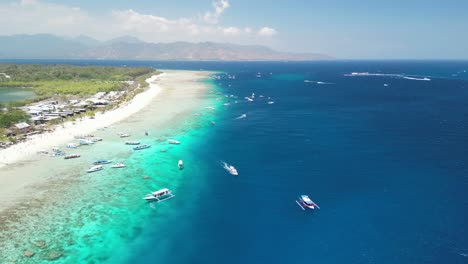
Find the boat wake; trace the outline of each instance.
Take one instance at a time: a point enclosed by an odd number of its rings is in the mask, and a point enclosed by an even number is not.
[[[431,81],[431,79],[427,77],[421,76],[410,75],[400,74],[380,73],[359,72],[358,72],[353,72],[349,74],[344,74],[344,76],[352,77],[367,76],[389,77],[399,78],[403,79],[419,81]]]
[[[242,114],[242,115],[234,119],[237,119],[235,120],[239,119],[243,119],[247,117],[247,115],[246,114]]]

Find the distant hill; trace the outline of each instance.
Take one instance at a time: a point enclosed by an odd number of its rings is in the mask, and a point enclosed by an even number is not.
[[[28,59],[65,58],[84,59],[125,59],[148,60],[203,60],[226,61],[282,61],[286,60],[297,61],[332,59],[329,55],[306,53],[303,54],[281,52],[275,51],[265,46],[251,45],[240,45],[224,43],[205,42],[197,43],[184,42],[162,43],[150,43],[142,41],[137,38],[129,36],[125,36],[102,42],[86,36],[81,36],[74,38],[65,38],[53,35],[45,34],[40,34],[36,35],[24,35],[0,36],[0,59]]]

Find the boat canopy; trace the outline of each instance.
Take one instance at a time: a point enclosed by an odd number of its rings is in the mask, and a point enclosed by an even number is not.
[[[306,195],[301,195],[301,199],[306,203],[310,205],[313,205],[314,204],[310,198]]]
[[[158,195],[164,194],[169,192],[169,189],[166,188],[153,192],[153,195],[157,196]]]

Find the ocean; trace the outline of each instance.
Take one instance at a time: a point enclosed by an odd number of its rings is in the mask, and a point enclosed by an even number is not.
[[[468,61],[334,61],[312,62],[190,62],[43,60],[39,61],[12,61],[18,63],[55,63],[144,66],[167,69],[211,70],[217,71],[208,82],[212,92],[199,100],[203,108],[212,104],[216,110],[212,113],[178,121],[173,131],[158,131],[156,126],[149,129],[152,138],[170,135],[184,142],[165,156],[159,152],[162,146],[131,154],[117,152],[113,153],[131,164],[132,170],[105,177],[81,176],[69,191],[84,196],[79,204],[71,200],[61,217],[53,218],[55,228],[43,229],[66,234],[67,238],[54,244],[64,255],[57,263],[258,263],[468,263]],[[142,192],[166,186],[172,188],[176,197],[153,206],[141,200]],[[294,201],[300,194],[307,194],[320,206],[320,210],[302,210]],[[223,161],[236,166],[239,176],[230,175],[221,167]],[[182,171],[175,169],[174,160],[184,159],[185,167]],[[157,176],[156,182],[142,181],[140,176],[145,174]],[[142,133],[138,140],[150,142]],[[255,93],[253,102],[245,100]]]

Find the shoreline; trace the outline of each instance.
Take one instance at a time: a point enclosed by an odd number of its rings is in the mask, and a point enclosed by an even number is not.
[[[116,109],[111,110],[104,113],[97,113],[94,119],[87,117],[79,121],[69,121],[63,124],[54,127],[54,131],[30,136],[26,141],[16,144],[5,149],[0,149],[0,168],[11,165],[26,158],[27,157],[34,154],[41,150],[70,141],[74,140],[74,136],[92,133],[99,129],[106,127],[123,120],[129,117],[142,109],[147,105],[160,93],[161,89],[156,82],[165,76],[164,72],[158,75],[154,75],[146,80],[149,85],[148,89],[136,95],[131,101],[120,106]]]

